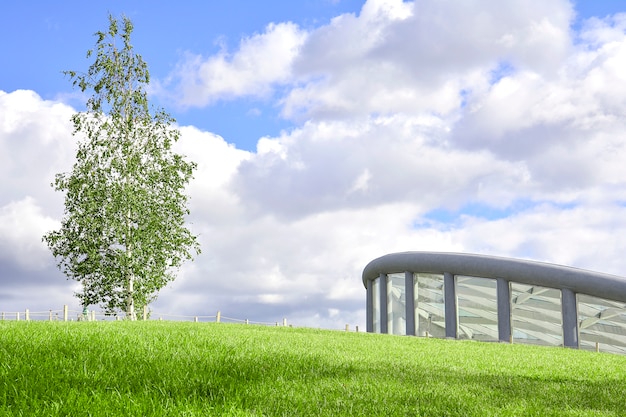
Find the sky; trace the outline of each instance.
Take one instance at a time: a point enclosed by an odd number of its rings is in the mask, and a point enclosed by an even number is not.
[[[0,311],[48,311],[66,304],[78,311],[77,284],[63,277],[41,236],[59,227],[64,212],[63,195],[49,187],[56,173],[71,171],[77,139],[72,136],[71,114],[83,110],[86,96],[75,90],[61,71],[88,69],[86,51],[95,45],[94,32],[107,29],[107,14],[128,16],[134,22],[133,44],[150,68],[149,100],[175,117],[182,136],[175,149],[199,165],[189,188],[189,226],[199,237],[203,253],[180,269],[177,280],[163,289],[151,308],[154,315],[213,315],[219,310],[223,316],[269,323],[286,319],[295,325],[339,329],[347,325],[365,327],[365,292],[360,275],[367,262],[388,253],[413,250],[467,252],[551,262],[626,276],[626,6],[622,1],[510,0],[499,1],[345,0],[189,2],[109,1],[83,7],[79,1],[26,1],[3,4],[4,25],[0,26],[0,181]]]

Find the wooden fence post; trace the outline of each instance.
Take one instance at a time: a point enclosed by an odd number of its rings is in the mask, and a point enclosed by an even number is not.
[[[53,317],[52,313],[52,310],[49,310],[49,321],[52,321],[52,315]]]
[[[198,322],[198,316],[195,316],[194,318],[194,322]]]
[[[345,327],[345,331],[348,332],[349,332],[349,324],[346,324]]]
[[[27,321],[31,320],[30,319],[29,309],[26,309],[25,312],[25,320]]]
[[[5,313],[4,310],[1,314],[1,318],[3,322],[5,319]]]
[[[283,318],[283,326],[286,327],[287,327],[287,319],[285,318]]]
[[[16,320],[19,321],[20,321],[20,314],[18,311],[16,314]]]
[[[148,310],[147,305],[144,305],[143,308],[143,320],[146,321],[147,319],[148,314]]]
[[[249,324],[249,320],[247,319],[245,319],[245,324]]]
[[[355,326],[356,332],[357,334],[359,331],[359,327],[357,326],[359,325]]]
[[[92,310],[91,315],[91,321],[96,321],[96,314],[95,310]]]
[[[221,311],[218,310],[216,316],[216,322],[219,323],[220,323],[221,319]]]
[[[68,306],[66,305],[64,305],[63,310],[63,314],[64,322],[67,322],[68,320]]]

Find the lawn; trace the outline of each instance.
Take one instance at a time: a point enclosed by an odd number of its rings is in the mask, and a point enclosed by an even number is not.
[[[418,338],[297,328],[255,326],[239,324],[160,322],[16,322],[0,321],[0,416],[342,416],[626,416],[626,356],[559,348]]]

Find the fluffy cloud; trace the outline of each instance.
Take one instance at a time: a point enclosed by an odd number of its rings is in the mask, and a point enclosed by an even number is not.
[[[11,181],[3,181],[0,187],[0,207],[13,201],[18,201],[29,195],[42,203],[52,200],[55,204],[59,201],[54,199],[54,191],[50,186],[57,172],[65,171],[71,168],[74,149],[70,118],[73,111],[70,107],[54,101],[42,100],[35,92],[22,90],[9,93],[0,91],[0,176]]]
[[[49,257],[45,245],[41,240],[43,234],[59,226],[58,222],[49,217],[45,216],[32,198],[27,197],[22,200],[10,203],[0,209],[0,257],[5,261],[15,261],[19,266],[28,270],[37,270],[49,265]]]
[[[19,90],[11,93],[0,92],[0,176],[5,179],[0,185],[0,259],[4,262],[14,262],[20,267],[29,270],[39,270],[51,264],[51,259],[40,239],[43,234],[57,226],[56,216],[62,214],[62,198],[56,195],[50,186],[56,172],[70,168],[73,148],[70,119],[72,108],[53,101],[42,100],[38,95],[31,91]]]
[[[247,203],[248,208],[270,213],[285,218],[300,217],[322,212],[353,208],[363,208],[384,204],[413,202],[417,214],[441,206],[454,207],[467,200],[494,200],[497,196],[503,204],[515,197],[506,191],[512,187],[525,188],[526,172],[523,164],[500,161],[487,151],[465,152],[448,146],[440,121],[432,118],[398,116],[341,121],[311,123],[273,140],[273,146],[268,146],[269,139],[265,139],[265,149],[243,162],[233,183],[237,192]]]
[[[35,92],[19,90],[9,93],[0,91],[0,176],[4,179],[0,183],[0,288],[0,311],[17,311],[25,308],[44,309],[59,307],[64,303],[56,300],[71,301],[73,289],[54,268],[54,261],[41,239],[43,234],[58,226],[59,217],[62,212],[62,197],[55,194],[50,186],[55,173],[71,168],[71,160],[73,151],[70,118],[73,109],[58,102],[42,100]]]
[[[254,35],[242,40],[237,51],[233,55],[224,48],[216,55],[207,58],[199,55],[188,53],[175,71],[165,82],[165,86],[157,87],[157,93],[171,84],[177,92],[174,96],[180,106],[202,106],[220,99],[230,99],[243,96],[264,96],[271,92],[274,85],[286,82],[291,79],[291,65],[306,37],[306,33],[301,30],[293,23],[268,24],[264,33]]]
[[[240,211],[238,197],[229,191],[225,186],[231,179],[240,163],[249,158],[249,153],[238,149],[228,143],[220,136],[207,132],[203,132],[192,126],[184,126],[180,128],[181,134],[181,139],[175,146],[175,151],[187,156],[199,165],[194,174],[194,178],[189,185],[188,191],[192,198],[190,202],[190,210],[195,213],[202,212],[202,218],[211,219],[211,224],[229,224],[238,220]]]
[[[552,203],[540,203],[523,212],[498,219],[487,220],[470,216],[463,218],[459,228],[453,232],[455,240],[462,242],[464,246],[479,252],[509,256],[513,254],[520,257],[547,261],[567,265],[576,265],[591,269],[623,276],[625,263],[621,254],[626,250],[626,240],[622,238],[626,232],[626,206],[622,203],[589,203],[572,206],[565,206]]]
[[[459,3],[451,1],[434,2],[418,1],[410,3],[389,0],[367,2],[358,16],[344,15],[333,20],[330,24],[311,33],[294,65],[296,74],[301,77],[315,77],[315,81],[293,89],[284,99],[283,114],[287,117],[323,118],[356,114],[408,112],[431,112],[446,114],[457,110],[462,101],[462,92],[482,90],[502,63],[523,68],[554,70],[570,49],[569,24],[574,12],[566,1],[535,3],[531,7],[525,2],[512,1],[496,4],[477,1]]]

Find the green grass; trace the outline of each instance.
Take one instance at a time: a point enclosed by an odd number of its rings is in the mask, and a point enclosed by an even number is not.
[[[626,357],[567,349],[430,339],[308,329],[203,323],[152,322],[0,322],[0,416],[203,416],[218,415],[241,416],[338,416],[622,416],[626,415]]]

